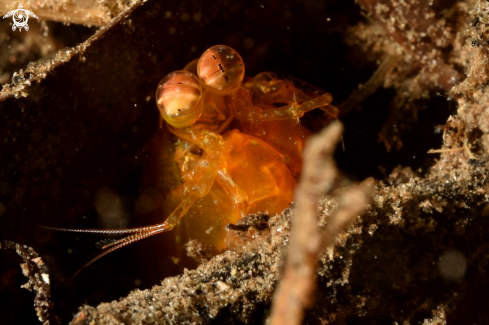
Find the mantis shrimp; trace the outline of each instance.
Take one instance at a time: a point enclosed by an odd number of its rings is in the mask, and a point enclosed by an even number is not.
[[[330,93],[307,92],[294,87],[292,83],[285,80],[279,80],[273,72],[263,72],[252,78],[245,78],[245,67],[241,56],[232,48],[221,44],[207,49],[199,59],[192,61],[182,70],[171,72],[160,81],[156,90],[156,103],[161,116],[169,130],[178,138],[174,158],[178,165],[183,185],[178,204],[171,214],[161,223],[155,225],[128,229],[72,229],[45,227],[54,230],[88,233],[113,234],[128,234],[118,240],[102,243],[101,248],[105,250],[85,265],[82,269],[109,253],[137,241],[154,235],[172,230],[185,215],[194,215],[210,214],[219,216],[219,220],[229,223],[234,222],[249,214],[264,211],[279,213],[291,203],[296,180],[300,171],[302,159],[303,130],[298,123],[292,124],[309,111],[320,108],[336,119],[338,113],[336,108],[330,105],[332,98]],[[217,239],[212,243],[218,248],[223,249],[222,240]]]

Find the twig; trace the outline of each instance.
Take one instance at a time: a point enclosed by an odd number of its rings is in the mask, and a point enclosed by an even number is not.
[[[331,220],[330,224],[325,232],[318,230],[317,206],[322,195],[330,193],[334,190],[338,174],[332,155],[337,144],[340,139],[343,128],[339,122],[335,122],[319,134],[311,138],[304,148],[304,165],[300,182],[297,187],[295,198],[296,202],[292,217],[292,227],[290,243],[287,252],[287,260],[283,277],[275,294],[270,324],[277,325],[300,324],[304,314],[304,309],[312,306],[316,287],[316,274],[317,258],[323,247],[333,245],[336,237],[365,207],[367,200],[366,188],[359,186],[349,189],[340,201],[340,207]]]
[[[59,319],[54,312],[54,304],[50,301],[51,296],[49,279],[49,275],[43,271],[44,263],[37,253],[30,246],[22,245],[6,240],[0,243],[0,248],[7,248],[15,250],[19,256],[23,257],[24,263],[20,264],[23,274],[28,278],[28,282],[21,287],[31,291],[36,291],[36,296],[34,300],[34,304],[38,318],[45,325],[61,324]]]
[[[82,57],[87,48],[94,42],[102,38],[107,31],[126,19],[129,14],[145,3],[141,0],[135,0],[133,2],[108,23],[97,30],[97,32],[91,36],[84,42],[72,48],[62,50],[57,52],[56,58],[41,65],[34,64],[30,63],[25,72],[30,74],[29,78],[24,80],[18,84],[13,83],[3,85],[3,87],[0,91],[0,102],[12,97],[17,97],[19,96],[26,97],[30,86],[35,81],[39,82],[43,79],[57,67],[71,60],[75,56]],[[22,69],[19,75],[23,76],[24,72]]]

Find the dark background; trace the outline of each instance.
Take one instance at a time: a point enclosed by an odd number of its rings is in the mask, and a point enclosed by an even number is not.
[[[147,170],[152,164],[155,140],[160,135],[154,93],[159,80],[167,73],[182,68],[212,45],[225,44],[237,50],[245,60],[247,76],[264,71],[274,71],[280,76],[292,76],[306,81],[332,93],[335,106],[346,100],[359,83],[367,81],[379,63],[367,61],[362,52],[345,44],[348,28],[365,19],[355,1],[333,0],[307,0],[302,1],[249,1],[239,4],[229,1],[213,1],[212,6],[205,6],[196,1],[149,1],[133,12],[125,22],[116,26],[86,50],[84,62],[77,57],[52,71],[43,82],[32,86],[28,97],[0,102],[0,202],[4,208],[0,213],[0,238],[32,246],[42,257],[49,269],[52,286],[52,298],[63,323],[67,323],[82,303],[94,305],[126,295],[135,288],[145,289],[157,284],[165,277],[178,274],[197,265],[184,254],[184,238],[175,246],[177,232],[156,236],[110,254],[86,269],[72,281],[67,278],[98,253],[93,243],[104,237],[94,235],[52,232],[38,228],[36,224],[75,228],[108,227],[99,219],[94,203],[98,194],[117,196],[126,218],[115,220],[113,226],[142,226],[161,222],[166,216],[140,212],[137,207],[139,197],[152,173]],[[396,165],[410,166],[424,174],[433,163],[435,156],[425,154],[429,149],[441,146],[441,136],[432,134],[434,125],[443,123],[454,108],[443,95],[421,105],[430,106],[430,110],[420,112],[419,122],[403,135],[404,146],[400,152],[388,152],[376,138],[388,115],[388,105],[395,94],[393,90],[381,89],[354,111],[340,119],[345,123],[344,150],[339,148],[336,155],[339,167],[353,179],[361,180],[371,176],[382,180]],[[0,324],[25,324],[37,322],[32,304],[34,295],[19,287],[27,280],[20,274],[19,258],[12,251],[0,251]],[[64,44],[74,46],[94,32],[94,28],[49,23],[51,33]],[[322,114],[314,112],[303,121],[316,132],[322,126],[315,122]],[[6,34],[11,26],[3,24]],[[182,19],[186,13],[190,19]]]

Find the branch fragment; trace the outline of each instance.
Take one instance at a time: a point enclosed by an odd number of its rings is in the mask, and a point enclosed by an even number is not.
[[[330,224],[324,233],[318,229],[317,207],[320,199],[324,194],[329,194],[335,189],[338,173],[332,155],[337,144],[341,137],[343,128],[340,122],[336,122],[311,139],[304,148],[304,165],[300,182],[297,187],[295,198],[296,204],[292,217],[292,227],[290,244],[287,251],[287,258],[284,275],[274,297],[271,320],[271,325],[286,324],[301,324],[304,314],[304,309],[312,307],[316,285],[316,278],[317,258],[323,247],[334,245],[336,237],[365,208],[367,201],[367,190],[360,186],[353,187],[346,192],[340,201],[340,207],[332,218]]]
[[[33,248],[25,245],[22,245],[6,240],[0,243],[0,248],[11,249],[15,250],[19,256],[23,257],[24,263],[20,264],[23,274],[28,278],[28,282],[21,286],[30,291],[36,291],[36,296],[34,300],[34,304],[38,318],[45,325],[61,324],[59,319],[54,312],[54,305],[51,301],[51,297],[49,275],[43,270],[44,266],[44,263],[39,255],[35,252]]]

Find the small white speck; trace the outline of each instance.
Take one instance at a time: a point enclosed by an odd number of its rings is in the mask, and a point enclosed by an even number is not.
[[[229,289],[231,287],[225,283],[221,281],[217,281],[216,283],[216,287],[221,291],[224,291]]]
[[[49,275],[44,273],[42,273],[41,276],[44,282],[48,284],[50,284]]]

